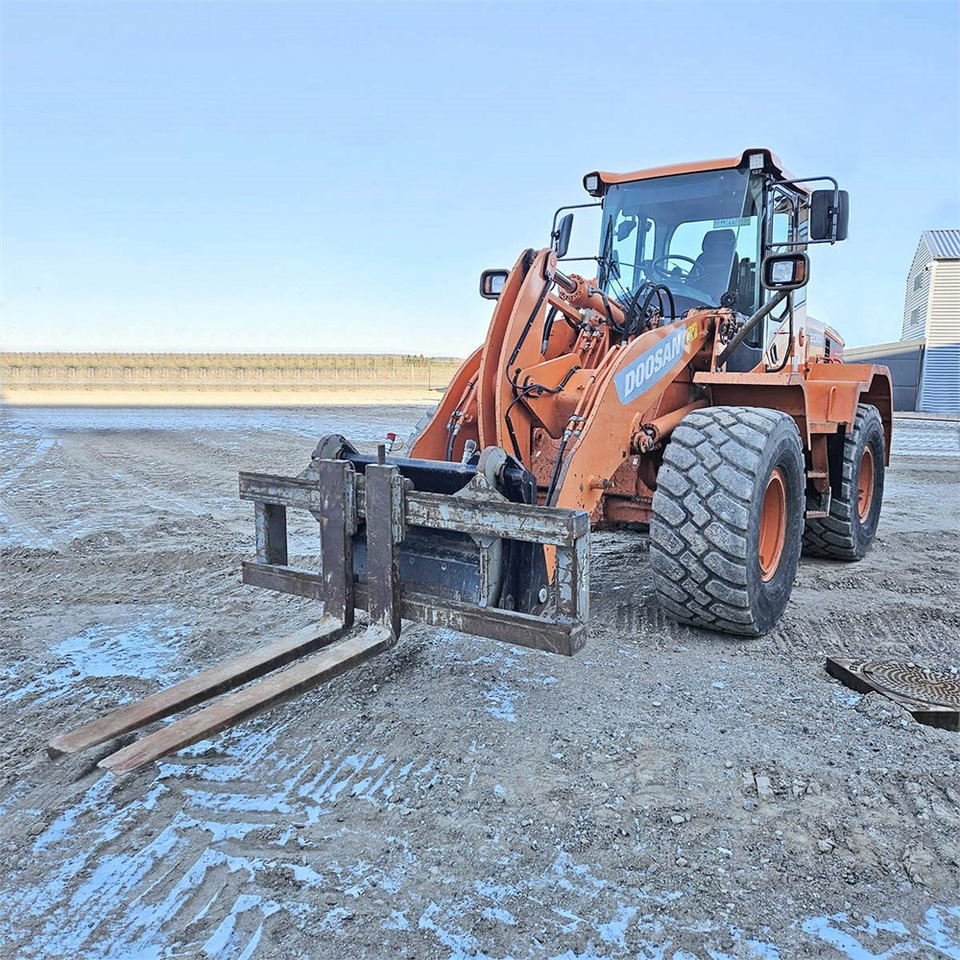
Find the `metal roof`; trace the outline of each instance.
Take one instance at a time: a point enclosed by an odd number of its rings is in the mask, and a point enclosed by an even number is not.
[[[844,346],[844,357],[845,361],[856,359],[859,363],[863,358],[889,354],[908,353],[925,346],[925,338],[919,338],[915,340],[889,342],[851,348]]]
[[[922,234],[924,240],[934,259],[960,259],[960,229],[941,229],[939,230],[925,230]]]

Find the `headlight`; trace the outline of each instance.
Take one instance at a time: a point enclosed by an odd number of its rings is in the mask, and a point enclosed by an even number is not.
[[[583,181],[584,188],[591,196],[598,197],[602,196],[603,192],[603,185],[598,173],[594,172],[584,176]]]

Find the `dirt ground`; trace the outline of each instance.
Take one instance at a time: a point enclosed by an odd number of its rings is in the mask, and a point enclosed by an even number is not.
[[[586,650],[571,660],[411,626],[392,651],[320,689],[144,771],[120,779],[95,768],[106,746],[78,759],[48,760],[47,739],[112,707],[312,621],[316,605],[240,585],[239,562],[252,554],[252,508],[235,497],[238,468],[297,472],[320,434],[335,430],[365,443],[408,430],[424,410],[414,406],[277,410],[5,408],[0,412],[0,724],[0,957],[337,957],[642,958],[960,957],[960,735],[922,726],[878,695],[861,697],[826,676],[825,654],[910,660],[934,666],[960,665],[960,423],[900,419],[876,549],[857,566],[803,559],[796,588],[779,629],[762,639],[738,640],[674,625],[654,605],[645,536],[630,532],[593,536],[592,629]]]

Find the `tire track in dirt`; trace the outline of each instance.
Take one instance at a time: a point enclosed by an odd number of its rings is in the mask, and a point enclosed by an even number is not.
[[[143,796],[123,801],[130,788],[107,775],[95,780],[76,803],[37,837],[33,849],[39,858],[54,846],[64,858],[63,867],[21,899],[22,923],[32,918],[55,921],[59,911],[83,904],[88,923],[60,925],[56,936],[47,927],[33,947],[9,928],[5,933],[29,952],[53,949],[72,956],[93,948],[105,956],[130,957],[150,943],[163,926],[182,923],[187,930],[198,912],[213,910],[226,917],[253,912],[256,898],[251,892],[278,872],[300,873],[300,883],[308,888],[324,885],[322,874],[296,861],[297,835],[309,831],[347,795],[355,802],[387,803],[396,791],[419,792],[429,790],[437,777],[429,757],[386,755],[371,747],[367,736],[318,759],[311,758],[309,746],[292,755],[276,750],[275,731],[268,728],[231,734],[223,746],[197,745],[177,761],[162,764],[156,780]],[[310,908],[294,894],[281,905],[285,913],[304,916]],[[171,823],[158,803],[172,792],[178,812]],[[294,814],[297,826],[277,827],[277,814]],[[241,950],[247,945],[235,930],[229,938],[233,948]],[[209,837],[199,848],[191,838],[197,834]],[[251,789],[257,782],[269,785],[265,791]],[[94,932],[108,918],[108,929]],[[135,838],[126,831],[135,824]],[[93,824],[96,841],[89,842]],[[392,883],[385,874],[379,882]]]
[[[29,481],[38,470],[49,471],[49,462],[59,460],[59,441],[50,437],[11,437],[2,433],[0,437],[0,545],[14,544],[52,550],[54,540],[44,523],[39,523],[26,507],[32,491]]]

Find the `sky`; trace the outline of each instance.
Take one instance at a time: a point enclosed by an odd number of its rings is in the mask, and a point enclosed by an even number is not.
[[[322,352],[381,352],[462,357],[483,341],[492,306],[476,292],[481,269],[512,266],[522,248],[547,246],[552,212],[562,204],[588,202],[581,179],[590,170],[628,171],[770,147],[796,176],[833,175],[850,194],[850,236],[844,243],[812,249],[809,313],[837,327],[850,346],[900,339],[906,275],[922,229],[960,226],[960,4],[922,0],[905,4],[840,2],[500,3],[6,2],[2,6],[2,216],[0,220],[0,346],[3,350]],[[596,254],[596,220],[578,218],[570,254]]]

